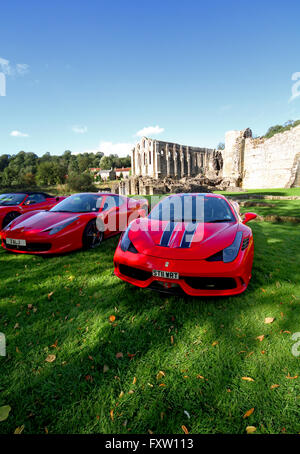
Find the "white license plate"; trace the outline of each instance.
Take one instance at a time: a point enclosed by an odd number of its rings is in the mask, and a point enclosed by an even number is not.
[[[152,274],[154,277],[165,278],[174,280],[178,280],[179,278],[179,273],[175,272],[164,271],[158,270],[154,270],[153,269]]]
[[[22,246],[26,246],[26,241],[21,239],[13,239],[7,238],[6,241],[7,244],[11,245]]]

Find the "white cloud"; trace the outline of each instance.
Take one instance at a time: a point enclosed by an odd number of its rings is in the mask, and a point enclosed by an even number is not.
[[[13,130],[12,132],[11,130],[10,136],[15,137],[28,137],[30,136],[26,133],[22,133],[22,132],[17,130]]]
[[[130,143],[125,143],[119,142],[121,143],[104,142],[100,142],[99,146],[99,150],[105,154],[105,155],[116,154],[120,156],[120,157],[124,157],[128,155],[134,147],[134,144]]]
[[[19,75],[24,75],[28,73],[29,71],[29,65],[27,64],[17,64],[16,66],[16,70]]]
[[[87,128],[86,126],[82,126],[74,125],[72,128],[72,130],[73,132],[78,134],[82,134],[86,133],[88,129]]]
[[[22,76],[28,73],[29,71],[29,65],[27,64],[17,64],[13,67],[8,60],[1,58],[0,59],[0,72],[2,72],[7,76],[13,76],[18,75]]]
[[[157,125],[158,126],[151,126],[145,127],[137,132],[135,135],[139,137],[147,136],[146,137],[153,135],[156,135],[161,133],[164,132],[164,128],[162,128]]]

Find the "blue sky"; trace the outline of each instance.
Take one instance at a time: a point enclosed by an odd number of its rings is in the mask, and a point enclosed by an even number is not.
[[[103,150],[107,153],[114,152],[124,155],[138,138],[137,133],[147,127],[155,127],[148,135],[165,140],[191,145],[214,147],[223,140],[226,130],[252,128],[254,134],[261,135],[272,125],[300,117],[300,95],[289,102],[292,94],[292,75],[300,71],[300,4],[298,0],[285,2],[274,0],[209,0],[150,0],[63,0],[11,0],[0,6],[0,72],[5,73],[6,96],[0,96],[0,154],[13,154],[23,149],[40,155],[46,152],[61,154],[67,149],[78,152]]]

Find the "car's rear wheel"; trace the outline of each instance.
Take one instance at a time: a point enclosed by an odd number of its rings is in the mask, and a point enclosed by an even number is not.
[[[87,224],[83,233],[83,237],[82,241],[84,250],[85,249],[93,249],[99,246],[101,243],[103,239],[103,231],[99,231],[96,224],[96,220],[92,220]]]
[[[16,212],[11,212],[7,214],[3,220],[2,224],[2,228],[6,227],[7,225],[15,219],[20,216],[20,213]]]

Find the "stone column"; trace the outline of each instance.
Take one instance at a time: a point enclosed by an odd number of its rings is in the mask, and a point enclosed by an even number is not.
[[[190,177],[191,175],[191,158],[190,154],[189,147],[187,147],[187,152],[186,150],[187,156],[187,176]]]
[[[180,177],[183,178],[184,176],[184,156],[183,147],[181,144],[180,149],[180,156],[181,168],[181,172]]]
[[[174,143],[173,148],[173,159],[174,165],[173,163],[174,173],[174,177],[177,178],[178,174],[177,157],[176,149],[176,145]]]
[[[160,177],[161,171],[160,153],[159,149],[159,145],[156,141],[155,144],[155,149],[154,147],[155,152],[156,168],[155,177],[158,178]]]
[[[135,175],[136,171],[135,168],[136,164],[135,153],[135,148],[133,148],[131,152],[131,165],[132,175]]]
[[[167,143],[165,149],[166,155],[167,171],[167,177],[170,177],[170,161],[169,150],[169,146]]]

